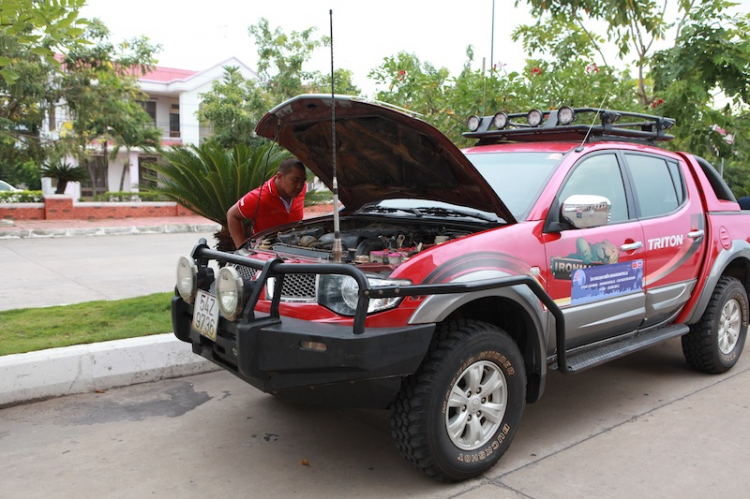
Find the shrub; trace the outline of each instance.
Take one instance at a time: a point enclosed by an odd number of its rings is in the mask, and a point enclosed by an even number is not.
[[[11,191],[13,192],[4,191],[0,193],[0,203],[36,203],[43,202],[43,195],[42,191]]]
[[[94,197],[95,201],[108,202],[140,202],[163,201],[171,201],[170,199],[163,195],[151,192],[121,192],[109,191]]]
[[[305,206],[309,206],[319,204],[327,204],[331,203],[333,199],[333,195],[330,190],[324,189],[325,190],[309,191],[305,194],[305,200],[304,202]]]

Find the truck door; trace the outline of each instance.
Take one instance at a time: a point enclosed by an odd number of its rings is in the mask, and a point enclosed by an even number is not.
[[[644,238],[642,228],[632,209],[632,200],[625,186],[623,166],[616,151],[586,155],[571,170],[557,196],[560,203],[574,195],[594,195],[606,197],[611,202],[610,221],[603,226],[580,229],[573,228],[545,234],[545,245],[549,266],[547,278],[549,293],[562,309],[565,316],[567,347],[571,348],[637,329],[645,315],[645,294],[642,286],[645,254]]]
[[[705,252],[704,215],[700,196],[693,179],[688,173],[685,164],[675,159],[648,154],[628,152],[623,155],[634,191],[635,209],[644,231],[644,244],[647,255],[645,266],[646,314],[642,327],[647,327],[674,317],[689,298],[694,287]]]

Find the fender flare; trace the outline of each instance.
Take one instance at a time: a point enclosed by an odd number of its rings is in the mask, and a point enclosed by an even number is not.
[[[714,262],[706,280],[700,292],[699,298],[692,310],[686,318],[684,323],[693,324],[701,318],[707,306],[715,288],[719,280],[728,266],[739,259],[745,260],[750,268],[750,243],[742,240],[734,240],[730,248],[726,250],[721,251]],[[746,286],[747,282],[742,284]]]
[[[431,295],[424,299],[408,320],[408,324],[437,323],[443,322],[454,311],[467,304],[482,298],[493,297],[508,299],[519,305],[530,319],[532,323],[532,331],[527,340],[530,344],[533,361],[533,366],[531,372],[539,376],[540,382],[537,392],[528,402],[538,399],[543,391],[547,370],[547,347],[549,343],[549,331],[554,329],[554,319],[537,297],[527,286],[521,285],[463,293]],[[462,283],[495,278],[510,277],[515,275],[501,271],[485,269],[463,274],[449,283]]]

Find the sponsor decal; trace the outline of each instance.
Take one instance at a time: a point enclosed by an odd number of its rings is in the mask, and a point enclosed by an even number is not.
[[[591,244],[583,238],[578,238],[576,242],[576,252],[565,257],[559,256],[551,258],[551,270],[554,278],[564,280],[571,280],[573,273],[580,269],[589,268],[606,264],[613,264],[618,262],[619,258],[619,249],[613,244],[607,240]]]
[[[575,305],[598,300],[642,291],[643,285],[643,260],[634,260],[632,261],[579,269],[574,272],[572,280],[571,305]]]

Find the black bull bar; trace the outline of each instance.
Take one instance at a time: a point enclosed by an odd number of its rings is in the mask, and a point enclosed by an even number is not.
[[[473,292],[522,285],[528,287],[553,315],[555,319],[557,360],[559,371],[565,374],[569,373],[566,358],[564,317],[562,311],[536,280],[527,275],[512,276],[462,283],[390,286],[371,288],[365,274],[355,266],[341,263],[299,263],[289,264],[278,258],[263,261],[240,255],[210,249],[203,237],[193,250],[192,256],[200,266],[206,267],[210,259],[253,268],[260,271],[245,308],[243,319],[249,321],[254,319],[254,310],[268,278],[273,277],[277,279],[277,284],[274,289],[269,315],[279,320],[279,306],[284,277],[288,273],[333,274],[350,276],[357,282],[359,289],[359,297],[353,321],[353,334],[358,335],[364,333],[368,305],[370,299],[422,296]]]

